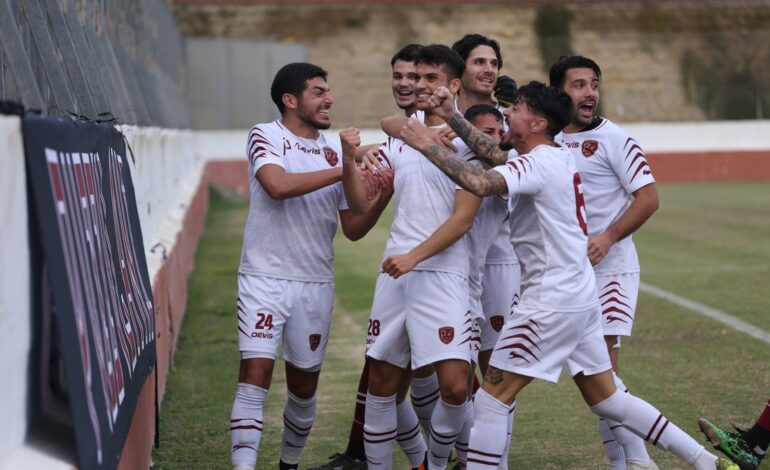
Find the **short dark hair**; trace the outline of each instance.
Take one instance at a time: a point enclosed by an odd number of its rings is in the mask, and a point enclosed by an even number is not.
[[[397,52],[393,56],[391,60],[391,66],[393,66],[398,59],[405,62],[414,62],[417,54],[422,48],[423,46],[415,43],[411,43],[404,46]]]
[[[540,82],[532,81],[517,90],[517,102],[524,102],[534,114],[544,117],[548,122],[546,133],[552,138],[566,127],[570,122],[572,110],[572,100],[564,91],[552,86],[548,86]]]
[[[470,33],[464,36],[452,45],[452,49],[458,53],[463,60],[465,62],[472,51],[479,46],[489,46],[495,53],[500,68],[502,68],[503,64],[499,43],[497,41],[480,34]]]
[[[593,70],[599,79],[601,79],[601,70],[598,64],[591,59],[583,56],[575,55],[573,56],[561,56],[551,67],[549,71],[549,79],[550,85],[559,88],[563,87],[567,72],[569,69],[580,68],[589,68]]]
[[[472,106],[465,111],[464,118],[470,122],[471,122],[479,116],[487,115],[491,115],[498,121],[503,122],[503,116],[501,112],[495,107],[491,105],[487,104],[478,104]]]
[[[271,86],[271,97],[282,116],[286,110],[281,97],[286,93],[291,94],[299,98],[307,87],[307,81],[317,77],[322,77],[325,81],[327,77],[327,72],[319,66],[308,63],[291,63],[284,66],[276,73]]]
[[[442,67],[443,71],[448,75],[450,79],[457,79],[461,78],[464,68],[464,62],[458,54],[446,45],[436,44],[423,46],[416,55],[415,60],[415,64],[427,64]]]

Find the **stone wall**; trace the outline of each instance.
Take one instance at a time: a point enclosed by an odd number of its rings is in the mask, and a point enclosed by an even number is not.
[[[693,71],[701,70],[683,65],[684,55],[708,54],[714,47],[714,35],[723,38],[723,43],[735,44],[734,35],[745,42],[743,60],[739,51],[709,58],[712,62],[726,59],[725,67],[739,69],[749,63],[757,67],[770,63],[770,52],[761,45],[770,43],[770,0],[716,0],[664,2],[637,1],[564,3],[557,5],[513,4],[441,5],[358,6],[307,5],[303,6],[231,5],[220,1],[196,1],[194,5],[178,0],[175,12],[182,31],[191,36],[220,36],[305,44],[308,49],[308,60],[327,68],[336,100],[333,117],[335,126],[374,127],[383,115],[397,112],[389,88],[389,58],[401,46],[409,42],[450,44],[467,32],[478,32],[497,39],[501,44],[505,64],[503,71],[522,83],[532,79],[547,80],[547,65],[540,47],[544,38],[534,25],[545,7],[560,8],[569,25],[562,42],[573,52],[595,58],[603,68],[603,112],[607,117],[620,121],[695,121],[719,117],[719,103],[710,97],[721,84],[717,81],[709,89]],[[770,86],[766,86],[761,93],[770,94]],[[694,65],[706,63],[704,59]]]

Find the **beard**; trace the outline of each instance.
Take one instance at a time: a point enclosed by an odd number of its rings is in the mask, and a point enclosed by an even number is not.
[[[331,121],[322,121],[316,118],[317,111],[303,110],[299,117],[303,122],[312,127],[319,130],[325,130],[331,128]]]

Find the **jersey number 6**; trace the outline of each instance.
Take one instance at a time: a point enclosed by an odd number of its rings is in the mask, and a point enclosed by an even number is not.
[[[576,206],[576,214],[579,225],[586,236],[588,235],[587,228],[585,203],[581,185],[581,179],[579,173],[575,171],[573,178],[573,182],[575,194]]]

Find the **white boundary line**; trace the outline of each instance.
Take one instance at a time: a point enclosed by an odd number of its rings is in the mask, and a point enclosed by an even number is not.
[[[639,290],[675,304],[724,324],[734,329],[766,343],[770,344],[770,334],[757,327],[735,317],[725,312],[688,299],[651,285],[641,282]]]

